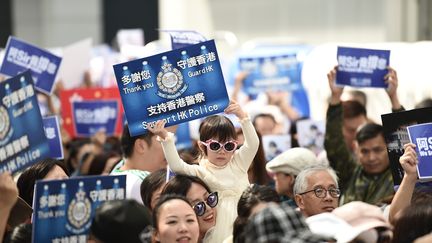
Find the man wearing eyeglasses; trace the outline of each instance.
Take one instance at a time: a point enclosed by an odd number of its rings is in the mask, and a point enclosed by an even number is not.
[[[338,202],[340,195],[340,191],[338,187],[338,179],[334,170],[329,167],[322,165],[314,165],[303,170],[299,173],[295,180],[294,188],[295,200],[298,207],[305,217],[309,217],[321,213],[333,211],[338,206]]]

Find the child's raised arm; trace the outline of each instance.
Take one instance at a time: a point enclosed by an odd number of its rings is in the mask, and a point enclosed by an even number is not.
[[[224,111],[226,114],[233,114],[237,116],[237,118],[241,120],[247,117],[247,114],[235,100],[230,100],[230,104],[228,106]]]
[[[250,166],[257,151],[259,146],[259,139],[255,129],[247,114],[235,100],[231,100],[229,106],[225,110],[225,114],[233,114],[237,116],[241,125],[243,132],[244,137],[244,141],[243,145],[234,155],[232,162],[236,164],[241,168],[247,171]]]
[[[164,120],[159,120],[155,123],[154,127],[148,127],[148,130],[154,134],[158,136],[162,139],[166,139],[168,132],[165,128],[166,121]]]
[[[175,146],[174,139],[174,134],[170,132],[165,128],[166,122],[165,120],[158,120],[153,127],[149,127],[148,130],[160,138],[158,138],[162,145],[164,154],[168,164],[169,164],[170,169],[176,173],[185,174],[191,176],[197,176],[202,179],[206,177],[206,173],[205,169],[200,166],[194,165],[190,165],[183,161],[180,157]]]

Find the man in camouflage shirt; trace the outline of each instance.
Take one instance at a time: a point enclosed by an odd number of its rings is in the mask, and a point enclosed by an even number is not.
[[[351,201],[363,201],[372,204],[377,204],[384,198],[394,194],[393,183],[384,135],[382,130],[382,126],[376,124],[370,123],[361,126],[356,135],[356,154],[357,159],[353,156],[344,140],[342,129],[343,125],[343,107],[340,98],[344,87],[335,86],[336,67],[328,75],[329,84],[331,91],[331,99],[327,113],[326,126],[325,147],[330,164],[338,173],[340,186],[342,193],[340,200],[340,205],[345,204]],[[387,91],[391,102],[393,111],[398,111],[403,109],[399,102],[397,94],[397,76],[395,71],[389,67],[389,73],[385,76],[386,80],[389,84]]]

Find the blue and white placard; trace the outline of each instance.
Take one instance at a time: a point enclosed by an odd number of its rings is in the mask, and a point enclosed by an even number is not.
[[[36,182],[35,189],[35,194],[33,204],[33,237],[32,242],[74,242],[78,243],[83,242],[87,242],[87,237],[96,208],[103,202],[118,199],[122,200],[125,199],[126,175],[120,175],[118,176],[96,176],[82,177],[60,180],[40,180]]]
[[[73,121],[75,130],[75,134],[79,136],[84,136],[89,137],[98,132],[99,131],[103,131],[109,136],[113,135],[115,131],[115,127],[119,116],[118,102],[115,100],[93,100],[91,101],[78,101],[72,102]]]
[[[28,71],[0,83],[0,173],[7,171],[15,172],[31,165],[37,161],[41,160],[49,156],[49,147],[48,142],[44,133],[43,124],[30,72]]]
[[[0,69],[1,73],[11,76],[15,76],[24,71],[30,69],[34,84],[34,85],[37,90],[46,94],[51,94],[56,77],[62,58],[54,55],[47,51],[33,45],[29,44],[14,37],[9,37],[6,48],[6,52],[4,58],[3,63]]]
[[[254,95],[262,92],[271,91],[289,91],[296,90],[302,87],[301,84],[301,63],[297,60],[297,56],[294,52],[293,54],[288,54],[273,56],[255,57],[239,58],[240,71],[241,70],[249,74],[243,82],[243,87],[246,93]]]
[[[57,116],[49,116],[43,118],[44,130],[49,143],[50,157],[55,159],[59,159],[59,160],[64,158],[64,152],[63,150],[61,134],[59,124]]]
[[[372,87],[385,88],[389,85],[384,81],[384,77],[388,72],[387,68],[389,65],[390,51],[386,50],[377,50],[356,48],[338,47],[337,54],[338,65],[336,77],[336,84],[343,86],[366,87]]]
[[[417,167],[418,171],[418,177],[420,181],[425,181],[432,180],[432,123],[425,123],[423,124],[413,125],[407,127],[409,138],[412,143],[416,144],[416,151],[419,163]]]
[[[204,42],[149,57],[114,65],[114,69],[131,135],[135,136],[145,133],[148,127],[153,125],[158,120],[166,119],[166,127],[222,112],[230,104],[214,40]]]
[[[187,47],[187,46],[195,44],[206,41],[205,37],[199,33],[195,31],[185,30],[176,30],[178,31],[172,30],[163,30],[161,31],[166,32],[170,34],[171,38],[172,50],[177,49]]]

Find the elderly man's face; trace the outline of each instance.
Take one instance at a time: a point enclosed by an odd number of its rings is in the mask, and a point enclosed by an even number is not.
[[[307,217],[326,212],[330,212],[334,210],[338,205],[338,197],[332,197],[328,190],[335,189],[338,189],[336,183],[328,172],[323,170],[324,171],[318,171],[310,175],[307,179],[308,184],[307,188],[304,192],[311,191],[300,195],[299,194],[295,195],[296,202],[302,213]],[[318,197],[313,190],[318,188],[327,190],[328,192],[324,191],[325,195],[322,199]]]

